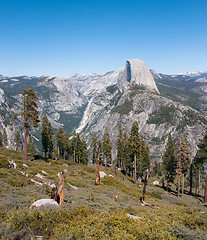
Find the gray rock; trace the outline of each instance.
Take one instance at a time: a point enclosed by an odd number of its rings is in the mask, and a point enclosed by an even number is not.
[[[135,220],[139,220],[143,218],[136,216],[129,214],[127,214],[128,217]]]
[[[42,207],[59,207],[59,204],[53,199],[40,199],[36,201],[30,206],[30,208],[35,207],[37,208]]]

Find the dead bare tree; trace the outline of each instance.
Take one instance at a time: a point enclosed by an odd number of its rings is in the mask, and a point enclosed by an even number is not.
[[[51,193],[51,199],[54,199],[57,203],[58,199],[58,194],[57,187],[53,187],[55,188],[52,188]]]
[[[58,174],[59,178],[59,182],[58,191],[59,201],[59,205],[62,205],[64,200],[64,194],[65,180],[65,173],[63,172],[61,172]]]

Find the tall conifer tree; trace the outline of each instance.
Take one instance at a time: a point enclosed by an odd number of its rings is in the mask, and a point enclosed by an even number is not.
[[[184,183],[185,177],[189,170],[190,163],[190,159],[189,154],[187,143],[183,134],[181,133],[180,132],[178,140],[176,143],[176,147],[175,152],[177,159],[177,172],[176,170],[178,177],[178,195],[179,197],[180,185],[180,180],[182,177],[182,197],[184,193]]]
[[[117,164],[119,168],[123,165],[124,153],[124,138],[122,129],[120,127],[119,131],[119,135],[118,133],[116,144],[117,150]]]
[[[195,160],[196,164],[200,165],[201,166],[205,163],[207,163],[207,131],[205,135],[202,140],[201,138],[199,145],[198,144],[198,148],[199,148],[196,155]],[[206,175],[205,188],[204,199],[205,204],[207,201],[207,172]]]
[[[19,151],[20,151],[20,149],[22,142],[20,134],[20,132],[18,129],[15,134],[14,142],[16,147],[16,150]]]
[[[168,136],[168,141],[166,147],[165,152],[163,156],[163,163],[166,173],[165,178],[166,176],[167,184],[167,190],[169,190],[169,184],[170,182],[174,182],[174,179],[176,175],[177,164],[177,160],[175,154],[175,145],[172,139],[172,137],[170,133]]]
[[[141,140],[141,145],[142,143],[141,152],[140,167],[140,173],[142,176],[147,169],[149,170],[150,168],[150,163],[151,163],[150,159],[150,155],[149,148],[147,142],[142,139]]]
[[[123,169],[127,175],[127,170],[130,171],[131,165],[131,161],[129,147],[129,138],[125,130],[123,133],[123,165],[120,167],[122,167],[122,171]]]
[[[111,142],[109,133],[107,127],[104,134],[104,135],[102,139],[102,148],[103,154],[105,165],[106,167],[107,165],[107,163],[111,163],[112,148],[112,144]]]
[[[36,147],[34,142],[30,134],[28,141],[28,153],[32,155],[33,157],[36,153]]]
[[[25,160],[27,160],[27,140],[28,130],[32,127],[37,127],[39,122],[38,113],[38,103],[37,105],[38,96],[32,88],[28,88],[30,89],[25,89],[22,93],[22,102],[23,106],[21,109],[21,115],[23,116],[24,126],[24,130],[25,134],[24,135],[24,144]]]
[[[141,137],[140,136],[138,122],[136,121],[135,120],[132,126],[130,135],[129,140],[129,144],[130,152],[132,156],[133,161],[134,177],[134,183],[136,183],[137,173],[136,174],[137,168],[137,160],[139,157],[139,161],[140,161],[142,145],[141,141]]]
[[[3,136],[0,130],[0,147],[3,147]]]
[[[99,151],[99,159],[100,161],[100,147],[99,145],[99,150],[98,152],[97,150],[98,138],[96,134],[97,133],[93,133],[91,138],[91,142],[92,156],[92,163],[95,164],[97,160],[97,155]]]
[[[46,158],[47,158],[47,153],[49,153],[49,157],[51,157],[53,149],[53,132],[51,124],[48,119],[46,115],[46,113],[43,117],[42,122],[42,128],[41,137],[43,152],[43,157]]]
[[[59,128],[55,134],[56,146],[57,156],[59,160],[62,155],[63,157],[63,152],[64,136],[64,132],[62,128],[63,127],[59,127]]]

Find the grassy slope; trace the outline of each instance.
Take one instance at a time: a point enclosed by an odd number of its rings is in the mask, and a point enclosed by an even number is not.
[[[43,175],[42,171],[48,173],[47,177],[53,180],[57,184],[58,179],[57,174],[61,171],[66,170],[66,179],[65,202],[61,209],[70,221],[66,226],[58,225],[58,229],[53,227],[49,234],[40,229],[37,232],[33,231],[34,234],[51,235],[61,239],[60,232],[63,234],[62,239],[71,239],[66,237],[69,231],[75,238],[97,239],[101,236],[102,239],[124,239],[127,235],[129,239],[137,239],[136,236],[141,236],[147,239],[151,239],[155,238],[162,239],[175,239],[179,236],[185,236],[182,239],[204,239],[203,231],[206,231],[207,223],[207,217],[206,208],[198,198],[186,195],[182,198],[177,198],[175,195],[166,193],[162,188],[153,186],[151,178],[147,187],[146,201],[161,208],[155,209],[148,207],[143,207],[139,201],[142,191],[142,185],[136,186],[132,183],[131,178],[124,176],[119,170],[115,178],[114,168],[109,168],[101,167],[101,170],[108,174],[114,175],[102,178],[99,186],[94,186],[95,178],[95,167],[89,167],[62,160],[56,161],[52,160],[47,163],[41,160],[24,162],[22,152],[17,152],[0,148],[0,156],[8,157],[14,160],[17,165],[17,169],[12,169],[0,168],[0,213],[0,221],[12,223],[19,226],[12,230],[15,234],[9,236],[15,239],[16,229],[21,227],[20,220],[24,218],[18,215],[25,211],[24,219],[28,211],[29,206],[36,200],[42,198],[50,198],[50,190],[46,185],[41,186],[35,185],[26,177],[21,174],[20,170],[26,172],[30,177],[39,173]],[[143,218],[142,223],[130,219],[124,214],[127,212]],[[115,221],[116,223],[111,223],[111,231],[104,237],[106,230],[103,226],[108,229],[108,221]],[[12,233],[10,225],[3,223],[2,229],[8,229]],[[17,217],[17,221],[7,213],[6,217],[3,215],[8,211]],[[99,235],[94,234],[95,226],[101,229]],[[115,195],[119,195],[119,203],[115,202]],[[78,187],[78,190],[71,189],[70,184]],[[79,209],[74,218],[74,208]],[[5,236],[5,230],[1,230],[0,235]],[[70,226],[67,232],[59,229],[66,229]],[[49,220],[58,223],[57,219]],[[28,167],[22,168],[25,163]],[[78,207],[80,205],[84,206],[83,209]],[[149,231],[153,231],[148,237]],[[19,211],[15,209],[25,209]],[[48,216],[44,214],[44,219]]]

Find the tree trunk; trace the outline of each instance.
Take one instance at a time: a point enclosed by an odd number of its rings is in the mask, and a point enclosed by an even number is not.
[[[24,129],[25,127],[25,131],[24,142],[24,152],[25,160],[27,160],[27,128],[25,125]],[[26,124],[26,123],[25,122],[25,124]]]
[[[169,194],[169,173],[168,171],[167,180],[167,191]]]
[[[100,183],[99,167],[99,162],[100,154],[100,150],[98,146],[97,156],[96,169],[96,174],[95,185],[99,185]]]
[[[107,167],[107,158],[105,156],[105,167]]]
[[[165,181],[163,177],[162,182],[162,187],[164,190],[165,186]]]
[[[60,159],[60,147],[58,143],[57,147],[57,151],[58,159]]]
[[[117,176],[116,165],[115,167],[114,165],[114,171],[116,178]]]
[[[167,191],[169,194],[169,180],[167,178]]]
[[[64,172],[62,172],[58,174],[59,176],[59,182],[58,191],[59,201],[59,205],[62,205],[64,200],[64,194],[65,180],[65,176]]]
[[[119,158],[118,162],[117,166],[118,164],[118,168],[120,168],[121,164],[121,160]]]
[[[180,194],[180,174],[177,174],[178,188],[178,194],[177,194],[179,198]]]
[[[207,175],[206,173],[206,177],[205,188],[204,199],[204,203],[207,203]]]
[[[76,160],[75,149],[74,150],[74,163]]]
[[[201,179],[200,174],[200,170],[199,168],[198,177],[198,195],[200,195],[200,191]]]
[[[136,184],[137,173],[136,168],[136,154],[134,154],[134,184]]]
[[[123,161],[121,159],[120,163],[120,167],[122,171],[124,167],[123,166]]]
[[[143,190],[142,197],[142,202],[145,201],[146,185],[147,187],[148,179],[148,171],[147,169],[145,177]]]
[[[125,171],[125,175],[127,175],[127,169],[125,163],[123,166],[123,170]]]
[[[185,177],[183,173],[182,175],[182,193],[181,197],[183,197],[184,193],[185,181]]]
[[[192,190],[193,180],[193,173],[192,169],[193,167],[191,162],[190,169],[190,185],[189,194],[193,195],[192,194]]]
[[[151,167],[151,176],[153,176],[153,169],[154,165],[153,167],[154,163],[153,159],[152,158]]]
[[[196,173],[195,182],[195,194],[198,194],[198,177]]]
[[[58,192],[57,187],[53,187],[51,191],[51,199],[54,199],[57,203],[58,201]]]

